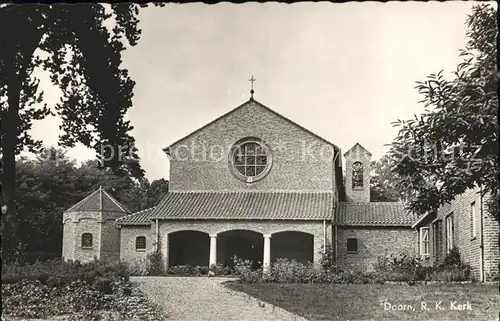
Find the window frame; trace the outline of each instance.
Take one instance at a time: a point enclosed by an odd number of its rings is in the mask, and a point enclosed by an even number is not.
[[[346,252],[349,254],[357,254],[359,250],[358,238],[347,238],[346,241]],[[354,241],[355,243],[355,250],[350,250],[349,247],[349,241]]]
[[[354,161],[352,165],[352,188],[355,189],[363,189],[364,187],[364,164],[360,161]],[[356,172],[360,171],[360,175],[361,179],[360,181],[361,185],[355,185],[355,182],[358,182],[358,180],[355,180],[355,172],[358,173]],[[360,168],[356,169],[355,168],[359,163]]]
[[[92,249],[93,247],[93,234],[91,233],[86,232],[81,234],[81,248],[86,249]],[[90,236],[90,246],[85,246],[84,243],[84,236]]]
[[[136,236],[135,243],[135,250],[139,252],[141,252],[146,251],[147,245],[147,240],[145,236]],[[139,239],[144,240],[144,247],[139,248],[138,245],[138,241]]]
[[[445,217],[446,238],[446,244],[447,252],[451,251],[454,247],[454,224],[453,213],[451,213]]]
[[[430,228],[427,226],[420,228],[419,238],[420,242],[420,253],[421,257],[429,257],[430,255],[430,237],[429,239]],[[424,242],[424,235],[426,236],[426,240]],[[425,250],[425,247],[427,251],[423,251]]]
[[[271,150],[261,139],[254,137],[246,137],[236,142],[231,148],[228,157],[228,163],[230,171],[237,179],[243,182],[248,183],[253,183],[259,181],[267,176],[271,169],[273,164],[273,158]],[[250,143],[256,144],[261,147],[264,151],[266,158],[266,166],[262,172],[257,175],[253,176],[247,176],[243,174],[236,168],[235,159],[235,153],[243,146]],[[255,157],[259,157],[256,154]]]
[[[433,222],[432,223],[433,230],[432,235],[433,251],[433,255],[437,261],[439,261],[441,257],[442,249],[442,219],[438,219]]]
[[[472,239],[476,239],[477,237],[477,212],[476,203],[474,200],[470,205],[471,224],[471,235]]]

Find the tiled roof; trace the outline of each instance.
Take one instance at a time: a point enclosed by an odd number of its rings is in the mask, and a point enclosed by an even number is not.
[[[153,210],[156,207],[150,207],[152,208],[145,209],[141,211],[122,217],[116,220],[116,223],[122,225],[147,225],[151,224],[151,214]]]
[[[293,220],[308,219],[312,220],[331,219],[333,195],[331,192],[305,192],[169,192],[150,214],[150,218],[167,219],[224,219]]]
[[[103,189],[100,186],[99,189],[95,191],[76,204],[69,208],[66,212],[94,211],[101,211],[116,212],[131,213],[128,209],[120,203]]]
[[[404,203],[392,202],[351,203],[339,202],[337,208],[335,217],[336,219],[336,223],[340,225],[363,225],[382,226],[386,225],[393,226],[397,225],[404,226],[411,226],[416,220],[418,216],[411,214],[407,214]]]

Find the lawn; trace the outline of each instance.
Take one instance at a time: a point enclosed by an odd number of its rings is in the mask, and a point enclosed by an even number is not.
[[[268,302],[311,320],[499,320],[500,302],[499,288],[497,284],[440,284],[418,285],[346,284],[243,284],[236,281],[231,281],[224,284],[229,288],[246,293],[263,301]]]

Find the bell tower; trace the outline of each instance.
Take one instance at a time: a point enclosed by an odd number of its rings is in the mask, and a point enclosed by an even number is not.
[[[346,161],[346,178],[345,183],[346,201],[350,203],[370,203],[370,163],[371,153],[357,142],[353,147],[344,154]]]

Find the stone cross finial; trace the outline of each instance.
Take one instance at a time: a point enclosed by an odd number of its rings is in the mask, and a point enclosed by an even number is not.
[[[256,80],[255,78],[254,80],[253,74],[250,80],[249,78],[249,80],[251,83],[251,89],[250,94],[251,92],[251,98],[253,98],[254,91],[253,86],[253,85]]]

